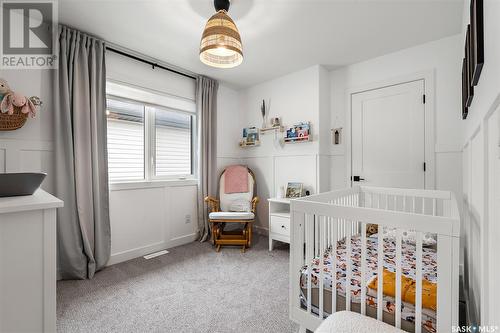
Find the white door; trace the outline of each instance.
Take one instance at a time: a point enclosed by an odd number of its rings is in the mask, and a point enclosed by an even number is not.
[[[352,95],[352,112],[351,116],[352,136],[352,184],[388,187],[410,188],[425,189],[425,135],[424,80],[419,80],[358,93]]]

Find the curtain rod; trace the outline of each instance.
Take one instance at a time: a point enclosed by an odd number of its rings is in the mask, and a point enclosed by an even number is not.
[[[182,76],[195,80],[198,78],[194,76],[184,73],[181,72],[174,69],[163,66],[145,59],[139,57],[119,50],[108,46],[106,46],[106,49],[110,51],[121,55],[149,65],[154,69],[154,68],[158,68],[169,71]]]

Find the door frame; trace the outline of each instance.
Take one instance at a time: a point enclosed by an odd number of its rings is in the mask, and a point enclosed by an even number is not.
[[[356,87],[348,88],[347,92],[348,110],[346,120],[346,128],[347,132],[345,136],[346,140],[346,184],[350,187],[354,186],[351,180],[352,172],[352,95],[406,83],[422,80],[424,85],[424,93],[426,97],[424,108],[424,121],[425,125],[424,130],[424,152],[426,167],[426,171],[424,174],[424,189],[435,189],[436,183],[435,141],[436,143],[435,132],[435,70],[428,70],[379,81]]]

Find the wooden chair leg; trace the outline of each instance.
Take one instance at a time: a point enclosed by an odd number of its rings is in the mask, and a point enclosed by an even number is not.
[[[252,223],[248,223],[247,225],[248,231],[248,247],[252,246],[251,245],[253,232]]]
[[[215,231],[216,225],[212,223],[211,233],[212,237],[212,244],[215,245]]]

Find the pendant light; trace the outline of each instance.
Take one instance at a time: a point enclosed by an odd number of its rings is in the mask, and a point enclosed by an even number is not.
[[[230,0],[214,0],[214,4],[216,12],[207,22],[202,37],[200,45],[200,60],[204,63],[210,66],[220,68],[230,68],[235,67],[241,64],[243,60],[242,44],[239,32],[233,20],[227,14],[230,4]]]

